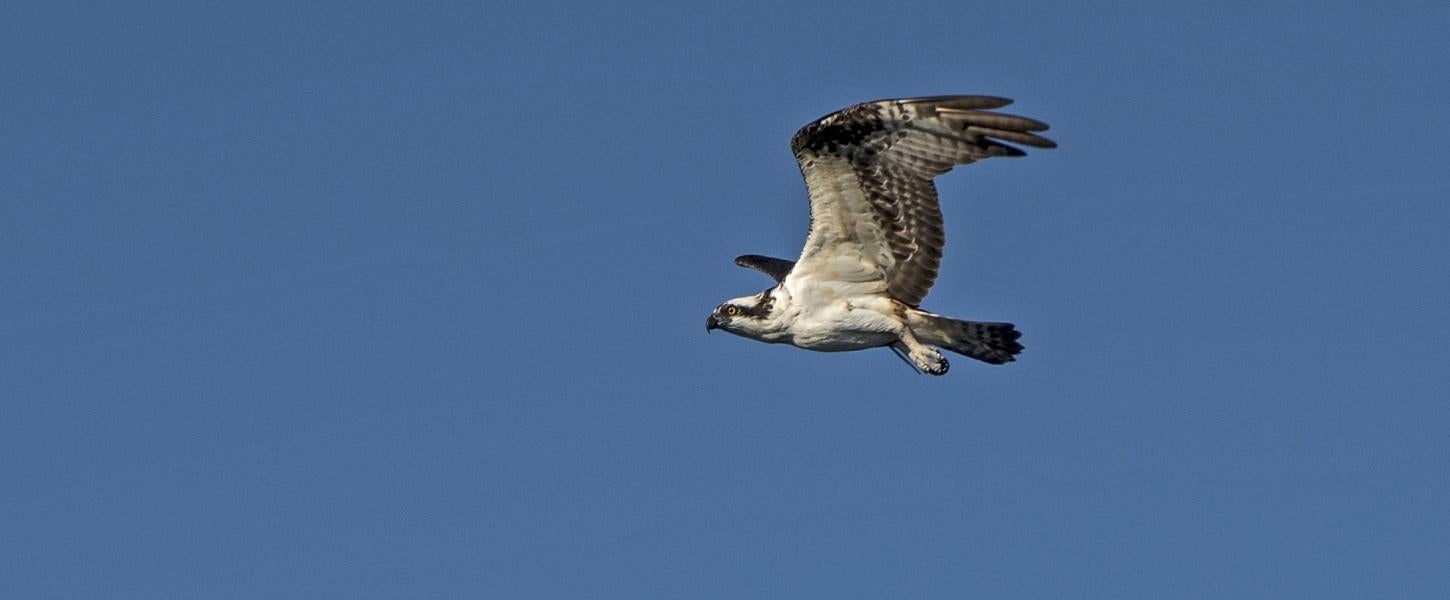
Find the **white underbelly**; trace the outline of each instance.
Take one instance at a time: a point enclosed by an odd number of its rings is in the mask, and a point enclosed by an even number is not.
[[[826,335],[795,336],[793,344],[802,348],[816,351],[829,352],[851,351],[886,346],[898,340],[894,334],[875,332],[833,332]]]
[[[857,350],[888,345],[897,341],[898,337],[894,332],[901,326],[895,320],[879,312],[865,308],[848,308],[846,303],[842,301],[837,307],[802,315],[791,326],[789,343],[805,349],[828,352]]]

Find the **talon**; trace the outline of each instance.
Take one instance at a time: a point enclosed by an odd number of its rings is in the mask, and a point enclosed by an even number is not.
[[[939,352],[931,351],[913,357],[916,366],[921,372],[933,375],[941,375],[946,373],[949,368],[949,363]]]

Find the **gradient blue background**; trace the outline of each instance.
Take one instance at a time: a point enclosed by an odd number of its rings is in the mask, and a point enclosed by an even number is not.
[[[1450,5],[1435,3],[1182,3],[1134,8],[1005,2],[574,5],[307,3],[138,5],[4,3],[0,27],[0,598],[1429,598],[1450,596],[1450,116]],[[948,315],[1016,321],[1029,348],[1017,364],[995,368],[958,357],[946,378],[918,377],[884,350],[825,355],[703,332],[703,319],[720,300],[765,289],[768,280],[729,262],[742,252],[794,257],[806,231],[806,201],[786,142],[798,125],[857,100],[950,92],[1016,97],[1011,111],[1050,122],[1061,149],[961,168],[941,180],[949,243],[941,279],[925,306]]]

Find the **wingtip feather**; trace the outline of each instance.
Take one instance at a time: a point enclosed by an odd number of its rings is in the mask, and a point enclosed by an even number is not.
[[[973,134],[995,138],[1028,146],[1048,149],[1056,147],[1056,143],[1051,140],[1027,132],[972,126],[968,126],[965,132]]]

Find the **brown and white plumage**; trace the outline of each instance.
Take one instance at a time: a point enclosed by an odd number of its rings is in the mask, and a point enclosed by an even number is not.
[[[982,96],[945,96],[861,103],[828,115],[796,132],[791,145],[805,179],[811,206],[811,230],[796,269],[854,281],[879,281],[895,299],[912,306],[920,304],[937,277],[944,241],[942,218],[933,179],[959,165],[994,156],[1020,156],[1025,153],[998,140],[1045,148],[1055,147],[1054,143],[1033,133],[1047,129],[1047,125],[1032,119],[984,111],[1008,105],[1011,100]],[[838,268],[834,259],[853,252],[863,258],[868,269]]]
[[[810,232],[797,262],[752,255],[739,257],[736,263],[771,274],[780,284],[756,297],[771,299],[772,309],[752,323],[723,314],[712,315],[709,326],[730,321],[742,321],[738,327],[718,326],[762,341],[785,342],[812,349],[847,350],[888,344],[909,354],[914,365],[928,372],[945,371],[945,359],[932,358],[916,337],[991,363],[1008,362],[1021,347],[1011,324],[955,321],[917,309],[937,278],[944,241],[942,217],[933,179],[956,166],[995,156],[1020,156],[1025,153],[1008,143],[1053,149],[1056,143],[1035,134],[1049,128],[1039,121],[990,111],[1011,104],[1008,99],[986,96],[939,96],[864,102],[830,114],[798,130],[790,143],[807,186],[811,212]],[[887,323],[857,311],[879,314]]]

